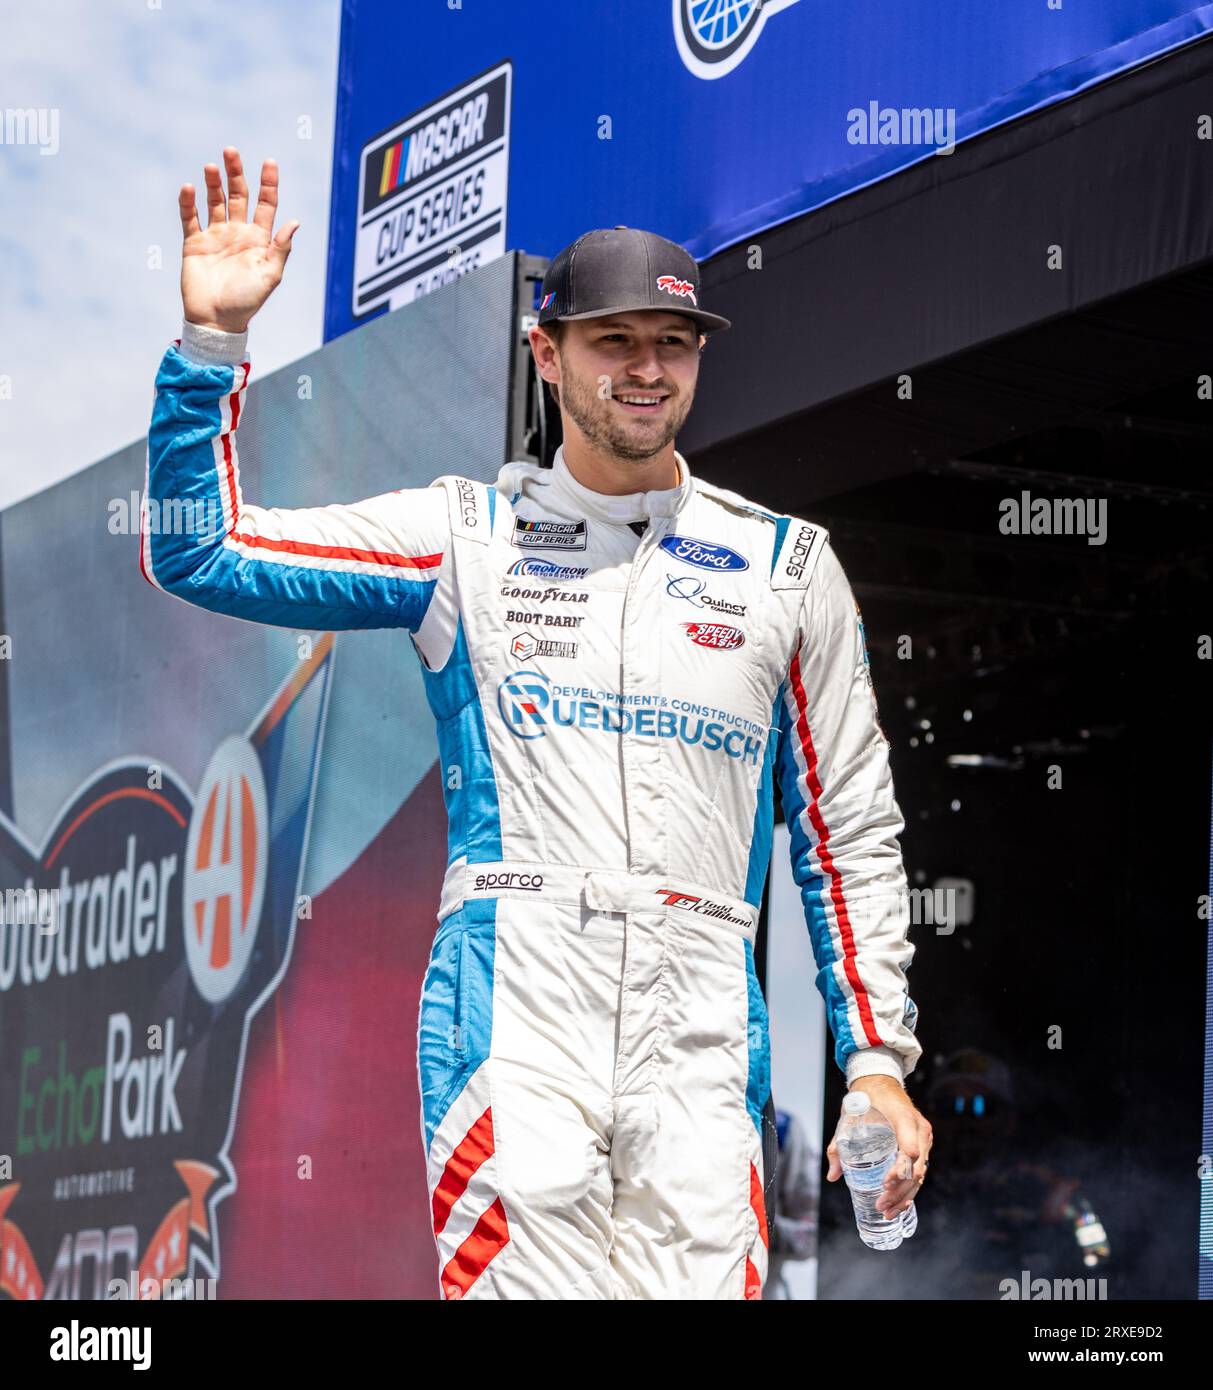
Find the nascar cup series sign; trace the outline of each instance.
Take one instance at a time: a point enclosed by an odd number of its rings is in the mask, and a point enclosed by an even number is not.
[[[395,309],[505,254],[512,67],[508,60],[401,120],[368,142],[361,152],[352,309],[355,319],[382,305]]]

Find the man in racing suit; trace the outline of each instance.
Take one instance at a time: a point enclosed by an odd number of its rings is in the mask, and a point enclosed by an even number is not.
[[[768,1259],[761,1126],[770,1091],[767,1016],[752,957],[779,782],[838,1065],[895,1124],[903,1159],[880,1199],[890,1216],[904,1208],[923,1182],[931,1130],[901,1086],[920,1056],[904,972],[912,956],[894,796],[855,601],[823,529],[695,479],[672,442],[692,400],[704,334],[728,324],[698,307],[698,267],[681,246],[625,227],[589,233],[551,262],[532,344],[540,374],[559,392],[565,439],[551,468],[511,462],[492,485],[456,476],[352,504],[290,510],[252,506],[241,495],[234,439],[249,378],[246,324],[280,279],[296,223],[272,235],[277,169],[267,160],[253,221],[238,152],[226,149],[227,197],[217,165],[206,166],[209,226],[201,228],[190,185],[182,188],[184,332],[162,359],[148,444],[147,498],[221,507],[223,530],[184,536],[141,528],[141,571],[150,583],[201,607],[259,622],[325,630],[397,626],[409,630],[423,664],[446,786],[450,853],[419,1017],[419,1085],[440,1286],[446,1297],[759,1297]]]

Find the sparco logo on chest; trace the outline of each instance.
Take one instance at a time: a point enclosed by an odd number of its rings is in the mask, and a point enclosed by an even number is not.
[[[672,535],[661,539],[660,547],[676,559],[697,568],[720,572],[736,572],[748,569],[748,560],[728,547],[721,544],[700,540],[689,536]]]

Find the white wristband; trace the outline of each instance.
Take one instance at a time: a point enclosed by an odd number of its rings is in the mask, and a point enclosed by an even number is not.
[[[232,333],[184,321],[179,352],[185,357],[199,364],[212,365],[235,365],[245,361],[248,332]]]

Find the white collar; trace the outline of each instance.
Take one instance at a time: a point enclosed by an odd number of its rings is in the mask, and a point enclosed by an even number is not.
[[[684,506],[692,491],[691,474],[685,459],[675,450],[675,454],[681,481],[673,488],[619,495],[604,494],[590,489],[576,479],[566,463],[562,444],[557,450],[550,470],[541,470],[535,475],[537,481],[548,483],[571,502],[576,510],[593,517],[619,524],[659,517],[676,515]]]

